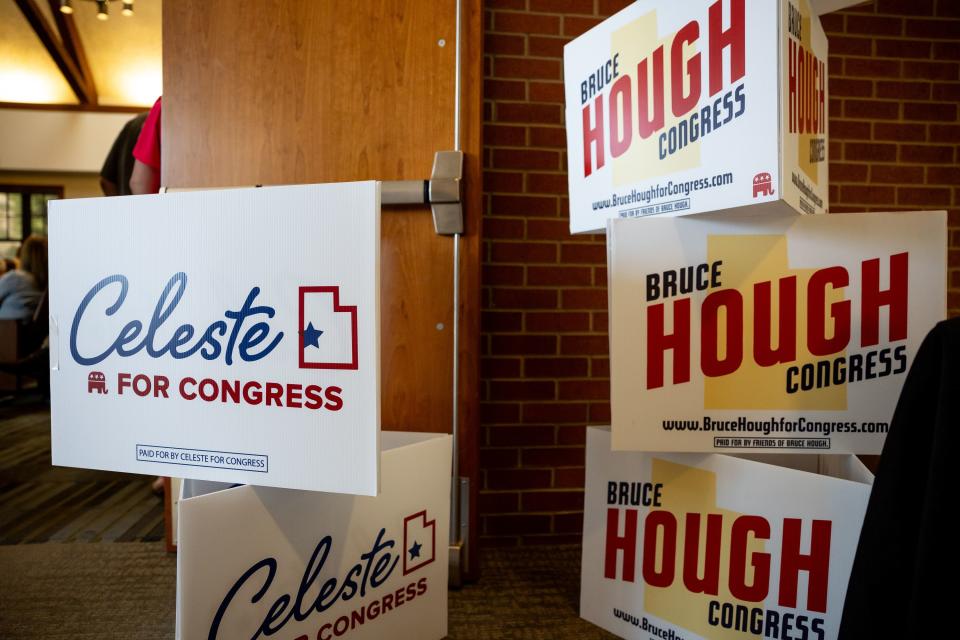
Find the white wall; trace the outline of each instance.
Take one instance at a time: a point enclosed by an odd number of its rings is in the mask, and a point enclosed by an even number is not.
[[[37,172],[11,171],[0,170],[0,185],[19,185],[40,186],[49,185],[64,188],[64,198],[75,198],[98,197],[103,196],[99,183],[99,165],[96,173]]]
[[[0,170],[43,172],[71,172],[98,173],[111,146],[125,123],[134,117],[134,113],[116,113],[0,108]]]

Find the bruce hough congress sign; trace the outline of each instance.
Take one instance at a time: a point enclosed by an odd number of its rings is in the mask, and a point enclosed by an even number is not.
[[[372,495],[378,491],[379,437],[379,190],[375,182],[178,193],[150,196],[59,201],[50,205],[52,454],[53,464],[240,483]]]
[[[828,199],[827,40],[809,0],[639,0],[564,47],[564,70],[571,232],[601,231],[607,218],[682,215],[751,205],[764,211],[826,212]]]
[[[611,396],[614,449],[653,451],[787,451],[879,454],[900,390],[920,343],[928,331],[946,315],[946,217],[943,211],[802,216],[732,216],[613,220],[608,230],[610,288]]]
[[[769,640],[836,640],[849,577],[873,478],[855,456],[772,456],[778,466],[718,455],[611,452],[609,430],[588,428],[580,616],[624,638],[676,640],[755,638]]]

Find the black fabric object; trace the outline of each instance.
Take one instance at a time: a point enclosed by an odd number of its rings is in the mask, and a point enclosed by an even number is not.
[[[128,121],[116,138],[111,148],[100,172],[100,176],[116,184],[118,195],[128,195],[132,194],[129,184],[134,164],[133,150],[139,136],[140,132],[148,114],[143,113]]]
[[[841,639],[946,637],[956,634],[959,556],[955,526],[949,524],[960,502],[958,431],[960,427],[960,318],[939,323],[924,339],[907,376],[887,435],[871,493],[849,583],[839,635]]]

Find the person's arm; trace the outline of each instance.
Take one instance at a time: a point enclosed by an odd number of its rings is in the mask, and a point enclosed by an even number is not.
[[[105,160],[100,172],[99,179],[100,186],[102,191],[105,196],[113,196],[118,194],[118,188],[115,180],[118,173],[118,165],[122,151],[122,145],[123,129],[116,138]]]
[[[99,179],[100,187],[102,191],[105,196],[114,196],[118,194],[118,188],[116,184],[112,181],[108,179],[101,175]]]
[[[151,109],[141,130],[133,152],[135,160],[129,184],[132,194],[155,194],[159,192],[161,163],[160,146],[161,100],[158,99]]]
[[[160,185],[160,173],[150,166],[144,163],[139,160],[135,160],[129,186],[132,194],[154,194],[158,193]]]
[[[4,300],[12,293],[15,287],[15,271],[11,270],[0,276],[0,305],[2,305]]]

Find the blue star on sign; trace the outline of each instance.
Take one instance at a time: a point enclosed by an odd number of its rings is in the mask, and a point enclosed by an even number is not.
[[[319,338],[324,332],[315,328],[311,322],[303,332],[304,342],[304,348],[311,346],[319,348]]]
[[[422,545],[414,540],[414,543],[409,550],[411,560],[415,558],[419,558]]]

